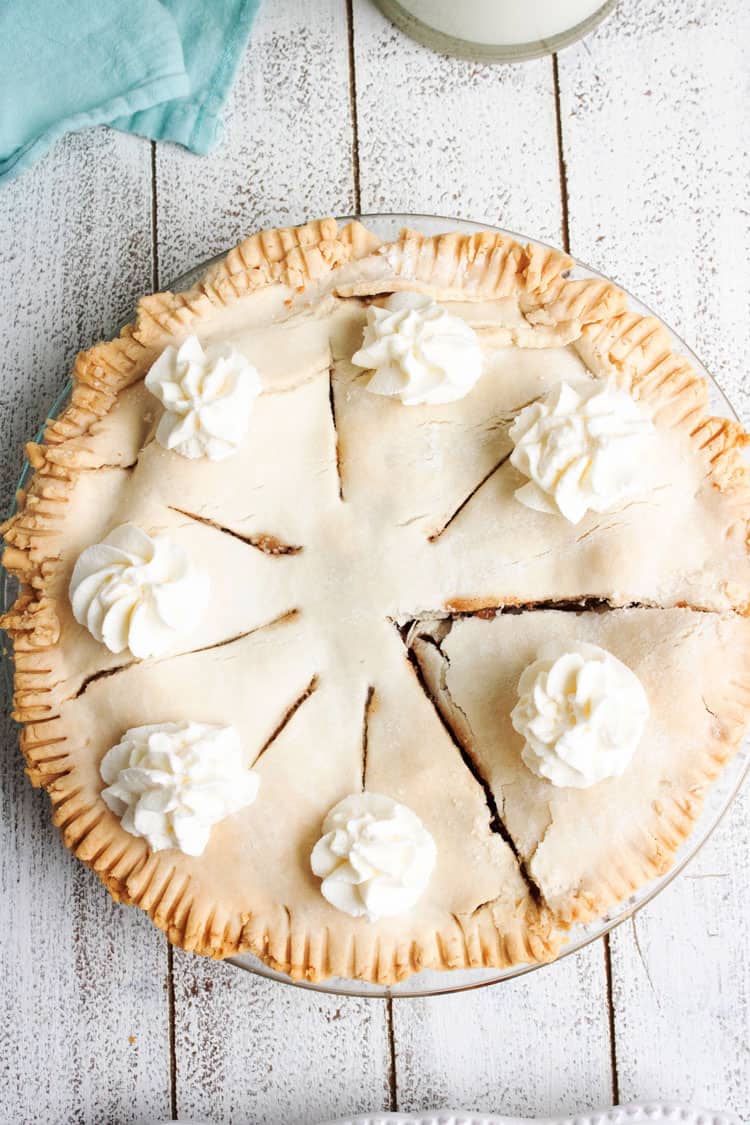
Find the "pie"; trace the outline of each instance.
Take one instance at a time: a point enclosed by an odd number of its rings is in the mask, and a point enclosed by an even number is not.
[[[34,473],[5,529],[4,565],[20,580],[20,594],[3,621],[15,648],[15,711],[30,780],[48,791],[64,841],[120,902],[141,906],[176,945],[218,958],[249,951],[281,971],[312,980],[333,976],[389,983],[425,968],[499,967],[554,959],[574,923],[595,919],[670,866],[711,784],[741,742],[750,709],[750,487],[740,426],[707,413],[707,390],[656,319],[629,311],[624,294],[603,279],[573,280],[566,254],[494,233],[427,235],[408,230],[387,245],[360,224],[325,221],[252,235],[186,292],[148,295],[120,336],[77,356],[70,401],[27,453]]]

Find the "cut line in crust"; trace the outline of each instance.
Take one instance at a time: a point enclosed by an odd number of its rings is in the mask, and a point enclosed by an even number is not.
[[[211,527],[236,539],[241,541],[265,554],[273,556],[292,555],[298,554],[303,550],[302,546],[286,544],[275,536],[270,534],[259,534],[247,535],[222,525],[213,519],[193,513],[173,505],[167,505],[168,509],[191,520]]]
[[[260,748],[252,764],[257,765],[261,759],[279,737],[297,712],[319,687],[319,678],[316,673],[311,679],[304,691],[288,706],[282,717],[270,735]]]
[[[367,771],[368,745],[368,727],[371,708],[376,705],[375,692],[374,686],[370,684],[367,689],[363,711],[362,736],[362,768],[361,772],[362,776],[361,783],[362,791],[366,791]]]
[[[500,458],[477,483],[440,528],[429,536],[430,542],[435,542],[444,533],[467,506],[484,485],[510,458],[511,452],[509,451]]]
[[[344,500],[342,475],[341,466],[341,454],[339,438],[336,420],[336,412],[334,392],[334,368],[333,364],[329,370],[329,401],[331,421],[335,437],[336,455],[336,469],[338,481],[339,500]]]

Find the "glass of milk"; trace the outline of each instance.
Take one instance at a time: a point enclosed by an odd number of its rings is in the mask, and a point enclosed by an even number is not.
[[[586,34],[615,6],[616,0],[485,0],[374,0],[379,8],[398,26],[416,40],[440,52],[485,61],[516,61],[554,52]]]

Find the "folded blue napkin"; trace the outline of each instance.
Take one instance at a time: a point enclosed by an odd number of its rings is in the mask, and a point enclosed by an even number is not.
[[[0,7],[0,181],[14,177],[37,160],[61,134],[103,123],[156,140],[174,140],[201,154],[208,152],[221,135],[220,115],[247,41],[259,0],[23,0],[2,0]]]

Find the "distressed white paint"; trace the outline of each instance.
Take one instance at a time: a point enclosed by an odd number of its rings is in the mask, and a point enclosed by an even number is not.
[[[206,160],[174,146],[159,146],[157,156],[158,221],[160,276],[164,283],[207,257],[230,247],[248,233],[269,225],[290,225],[329,214],[346,214],[354,211],[352,133],[349,106],[349,77],[346,16],[344,0],[270,0],[261,7],[225,114],[226,130],[222,145]]]
[[[212,964],[175,951],[178,1083],[178,1113],[187,1119],[258,1125],[308,1125],[352,1113],[389,1109],[389,1048],[384,1000],[348,1000],[284,986],[248,974],[229,965]]]
[[[169,1074],[166,942],[139,912],[117,908],[97,879],[68,854],[51,824],[47,796],[32,789],[24,775],[13,724],[3,720],[0,777],[0,1122],[6,1123],[124,1121],[167,1112]],[[147,142],[99,130],[60,142],[37,168],[0,190],[0,336],[3,367],[0,395],[2,506],[7,510],[20,467],[22,441],[33,434],[59,392],[64,373],[77,349],[108,333],[150,281],[150,162]]]
[[[622,1101],[644,1096],[679,1098],[746,1114],[750,1099],[750,960],[747,941],[750,851],[750,804],[747,789],[709,843],[678,880],[635,919],[613,935],[612,943],[617,1061]]]
[[[312,1122],[390,1104],[392,1078],[400,1109],[450,1104],[511,1113],[570,1112],[610,1100],[611,1074],[603,948],[599,943],[576,957],[509,984],[460,996],[393,1003],[392,1025],[396,1070],[391,1072],[388,1013],[382,1001],[348,1001],[290,989],[176,952],[174,958],[174,1053],[177,1108],[185,1116],[217,1122]],[[587,42],[559,56],[572,250],[629,285],[686,333],[750,421],[750,392],[741,383],[750,346],[746,129],[748,17],[743,0],[621,0],[620,12]],[[110,1123],[170,1115],[169,1011],[164,942],[142,915],[115,907],[89,874],[66,855],[48,821],[46,802],[21,776],[13,734],[6,723],[0,802],[0,1012],[0,1121]],[[497,223],[560,243],[562,218],[551,61],[496,68],[440,58],[404,38],[365,0],[353,0],[361,209],[435,211]],[[165,280],[259,226],[354,209],[355,201],[345,0],[267,0],[229,106],[226,140],[207,160],[159,146],[156,185],[159,276]],[[0,392],[4,496],[9,497],[22,439],[34,431],[73,352],[113,326],[151,278],[151,154],[147,143],[101,130],[63,141],[43,163],[0,194],[0,283],[4,369]],[[622,1100],[653,1095],[692,1097],[743,1112],[750,1098],[748,917],[750,852],[746,795],[692,868],[637,919],[612,937],[617,1065]]]
[[[366,0],[354,0],[354,19],[361,203],[362,211],[428,212],[488,222],[559,243],[561,212],[551,60],[542,58],[519,66],[493,66],[440,56],[410,40]]]
[[[562,121],[569,190],[570,235],[573,252],[617,277],[665,317],[701,355],[750,425],[750,389],[745,378],[750,340],[750,213],[746,205],[750,165],[747,121],[750,63],[750,11],[744,0],[721,0],[712,4],[683,0],[665,5],[659,0],[627,0],[592,38],[560,56]],[[664,894],[612,937],[617,1066],[622,1101],[659,1096],[688,1099],[744,1114],[750,1102],[750,952],[746,934],[750,917],[750,806],[747,790],[694,865]]]

